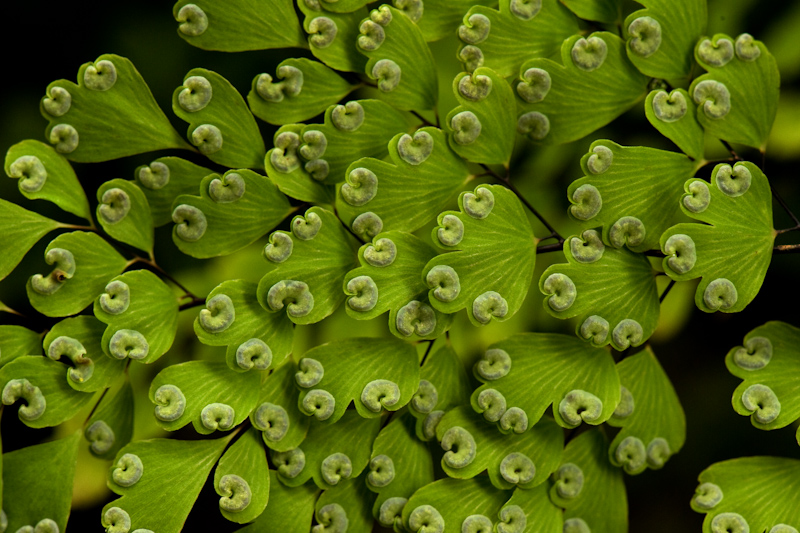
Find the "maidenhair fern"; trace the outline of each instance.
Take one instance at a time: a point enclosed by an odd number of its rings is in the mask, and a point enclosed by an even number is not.
[[[662,303],[676,282],[702,312],[745,313],[765,283],[773,253],[798,250],[798,245],[774,245],[777,237],[800,226],[765,174],[766,144],[778,112],[779,64],[764,44],[749,34],[709,36],[707,0],[640,0],[641,8],[616,0],[335,0],[180,0],[172,8],[179,38],[162,46],[232,52],[279,49],[245,87],[232,84],[235,64],[172,75],[171,116],[161,108],[171,93],[154,95],[130,59],[109,53],[79,67],[76,83],[62,78],[46,86],[39,107],[47,126],[42,140],[25,139],[8,148],[3,170],[20,188],[0,201],[0,273],[6,304],[0,302],[0,387],[5,414],[32,428],[57,428],[54,440],[33,432],[33,445],[19,446],[4,424],[3,437],[13,450],[2,455],[0,533],[57,533],[66,530],[77,471],[102,470],[109,491],[94,524],[109,533],[178,533],[189,517],[205,512],[209,529],[249,532],[622,533],[629,531],[625,476],[666,468],[687,442],[687,416],[653,345],[665,318]],[[702,471],[696,493],[684,495],[709,533],[796,533],[800,527],[800,469],[797,459],[759,456],[727,459]],[[764,431],[789,426],[800,418],[800,329],[773,320],[752,330],[724,359],[729,372],[743,381],[733,392],[733,409]],[[87,166],[119,159],[129,175],[108,174],[100,185],[80,177]],[[594,134],[617,120],[634,122],[645,136]],[[775,231],[773,197],[798,225]],[[562,148],[572,168],[556,170]],[[219,503],[209,514],[206,492]],[[557,195],[566,210],[549,207]]]

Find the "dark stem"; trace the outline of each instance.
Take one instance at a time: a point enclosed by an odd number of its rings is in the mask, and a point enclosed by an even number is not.
[[[417,112],[413,110],[409,112],[422,121],[425,126],[435,127],[435,124],[432,123],[426,119],[421,115]]]
[[[367,244],[361,237],[354,233],[350,227],[343,221],[339,215],[338,211],[334,205],[334,213],[337,218],[345,229],[361,244]]]
[[[741,159],[732,147],[727,141],[720,139],[720,141],[723,145],[731,154],[735,161],[741,161]]]
[[[102,393],[100,397],[93,407],[91,411],[87,417],[84,423],[85,424],[93,415],[97,409],[100,403],[103,399],[110,389],[109,388],[105,388]]]
[[[162,268],[152,259],[145,258],[137,256],[133,259],[131,264],[134,264],[138,262],[146,264],[155,270],[165,278],[174,284],[185,293],[183,297],[190,297],[194,300],[198,300],[197,296],[179,282]]]
[[[800,229],[800,220],[792,211],[787,204],[780,195],[775,188],[772,188],[772,195],[790,217],[794,221],[795,225],[794,227],[778,231],[778,234],[784,233],[795,230]]]
[[[193,297],[191,301],[183,304],[179,306],[179,311],[181,311],[192,308],[204,305],[206,300],[199,298]]]
[[[430,353],[435,340],[428,340],[430,341],[426,341],[429,343],[423,356],[420,363],[420,366],[423,366],[425,363],[427,358]]]
[[[675,284],[677,282],[674,280],[670,280],[670,282],[664,291],[661,295],[658,302],[662,303],[668,294]]]
[[[538,254],[547,253],[557,251],[563,251],[563,242],[559,242],[545,245],[539,245],[536,250]]]
[[[643,252],[644,253],[642,254],[650,257],[663,258],[667,256],[659,250],[650,250]]]
[[[777,254],[800,253],[800,244],[793,244],[791,245],[781,245],[773,247],[773,254]]]

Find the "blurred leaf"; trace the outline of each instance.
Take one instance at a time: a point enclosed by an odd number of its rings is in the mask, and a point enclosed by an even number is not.
[[[315,57],[333,69],[349,72],[362,72],[367,61],[365,57],[359,53],[354,45],[359,35],[359,23],[367,14],[367,8],[359,9],[351,13],[335,13],[322,10],[318,3],[313,0],[298,0],[297,4],[304,15],[303,27],[308,36],[308,46]]]
[[[770,157],[775,159],[792,160],[800,150],[800,129],[795,127],[800,121],[800,93],[787,88],[781,92],[779,104],[775,122],[767,142],[769,146]]]
[[[191,361],[166,367],[153,379],[149,391],[149,399],[155,406],[155,417],[159,426],[168,431],[176,431],[191,422],[198,433],[211,435],[215,430],[226,431],[238,425],[247,418],[257,405],[260,377],[258,373],[236,373],[229,370],[226,364],[206,361]]]
[[[681,154],[639,146],[625,147],[608,140],[598,140],[591,144],[588,152],[580,159],[584,177],[572,182],[567,191],[567,196],[574,205],[568,211],[584,230],[602,225],[602,237],[605,245],[620,248],[624,246],[635,252],[643,252],[658,248],[660,235],[671,226],[679,209],[682,193],[681,183],[692,177],[695,165],[689,158]],[[598,209],[592,209],[594,201],[598,203]],[[587,202],[585,197],[590,195],[591,199]]]
[[[451,201],[452,196],[461,190],[469,175],[465,162],[449,148],[445,135],[438,128],[424,127],[412,134],[398,134],[389,142],[389,154],[391,162],[369,158],[356,161],[348,167],[346,182],[337,188],[336,209],[344,222],[357,228],[356,220],[369,219],[371,213],[380,219],[380,227],[386,230],[414,231],[425,224]],[[368,240],[378,234],[379,230],[361,235]]]
[[[224,453],[215,471],[214,478],[215,489],[221,497],[219,503],[220,512],[228,520],[242,524],[252,521],[263,512],[268,504],[270,488],[270,479],[266,455],[259,433],[255,428],[250,428],[230,447]]]
[[[3,510],[8,518],[8,531],[15,531],[28,526],[32,529],[46,519],[53,520],[60,531],[64,531],[69,517],[73,482],[77,460],[78,445],[80,437],[79,433],[74,433],[68,437],[43,444],[31,446],[3,454],[2,459],[3,466],[2,473],[4,487]]]
[[[445,211],[437,217],[438,226],[432,230],[432,239],[441,249],[453,251],[435,257],[428,262],[423,272],[430,290],[429,297],[432,306],[443,313],[454,313],[466,307],[470,321],[477,326],[489,324],[493,318],[500,321],[510,319],[520,309],[529,289],[536,258],[536,240],[521,202],[513,192],[500,185],[480,185],[472,192],[462,192],[458,198],[459,211]]]
[[[345,479],[335,486],[324,491],[315,505],[315,514],[318,524],[311,532],[320,533],[332,530],[336,532],[336,528],[344,524],[348,533],[371,533],[373,529],[373,518],[370,511],[375,496],[369,491],[363,478]]]
[[[252,86],[247,98],[253,114],[269,123],[279,125],[303,121],[319,115],[329,106],[336,103],[355,88],[330,68],[316,61],[304,58],[290,58],[281,62],[276,70],[277,80],[268,74],[259,74],[253,79]]]
[[[71,418],[92,401],[94,395],[76,391],[68,385],[64,375],[65,365],[41,356],[22,356],[0,368],[0,382],[3,386],[2,400],[5,405],[12,405],[16,402],[25,402],[19,408],[18,413],[20,420],[29,427],[40,428],[55,426]]]
[[[302,32],[294,12],[294,2],[290,0],[179,0],[173,7],[173,15],[179,23],[178,35],[192,45],[202,49],[232,52],[292,47],[303,47]]]
[[[702,160],[704,155],[704,130],[697,118],[696,105],[687,91],[680,88],[669,92],[662,90],[655,90],[650,92],[645,103],[645,113],[648,120],[660,133],[675,143],[683,152],[696,161]]]
[[[257,124],[241,95],[223,76],[206,69],[191,69],[184,78],[182,85],[174,90],[172,100],[173,112],[180,118],[190,124],[186,135],[202,154],[218,164],[232,168],[263,168],[263,158],[266,150]]]
[[[596,32],[584,38],[577,34],[565,40],[561,47],[561,64],[550,59],[538,58],[525,61],[519,70],[519,78],[513,82],[517,91],[518,131],[529,139],[546,145],[566,143],[580,139],[612,121],[636,104],[645,94],[647,78],[637,71],[624,55],[624,42],[614,34],[607,32]]]
[[[9,325],[0,325],[0,367],[23,355],[42,355],[40,334],[21,326]]]
[[[673,386],[649,345],[636,355],[624,359],[616,365],[621,384],[627,392],[623,391],[619,405],[613,416],[608,421],[609,425],[622,428],[610,445],[609,458],[612,464],[623,467],[628,474],[638,474],[648,468],[661,469],[672,454],[679,453],[686,439],[686,422],[684,412]]]
[[[35,244],[46,234],[59,227],[60,223],[23,208],[13,203],[0,198],[0,225],[4,229],[0,236],[0,248],[4,252],[0,257],[0,279],[3,279],[11,273],[31,248]]]
[[[96,61],[83,64],[78,71],[78,84],[62,79],[50,83],[40,105],[42,116],[50,122],[44,135],[58,152],[75,162],[100,162],[152,151],[168,149],[191,149],[174,128],[157,104],[148,86],[129,59],[112,54],[103,54]]]
[[[300,410],[298,400],[300,392],[295,382],[296,364],[290,360],[286,362],[268,375],[261,385],[258,403],[259,407],[249,416],[253,426],[261,430],[264,443],[267,447],[278,452],[283,452],[296,448],[301,445],[307,434],[311,419]]]
[[[742,311],[759,292],[771,260],[775,231],[772,226],[772,206],[769,182],[761,170],[752,162],[739,162],[732,167],[727,164],[717,164],[712,171],[711,186],[700,180],[688,180],[685,185],[686,192],[681,207],[684,213],[704,224],[684,223],[671,227],[661,237],[661,249],[667,256],[663,261],[664,270],[670,278],[681,281],[702,277],[695,296],[695,304],[704,312],[720,311],[729,313]]]
[[[60,235],[48,244],[45,254],[45,261],[55,267],[48,275],[37,274],[28,279],[26,289],[31,305],[42,314],[52,317],[61,317],[76,314],[88,306],[112,278],[120,274],[127,265],[127,261],[98,234],[78,231]]]
[[[193,257],[204,258],[230,254],[254,242],[272,229],[292,211],[287,199],[270,179],[250,170],[228,170],[224,175],[210,174],[203,178],[199,186],[200,196],[181,195],[174,200],[172,216],[174,222],[173,231],[173,241],[182,252]]]
[[[113,524],[117,526],[129,522],[129,530],[156,528],[161,533],[176,533],[180,532],[213,466],[222,453],[230,438],[221,438],[212,440],[184,441],[169,439],[155,439],[138,441],[127,445],[119,452],[110,470],[109,489],[122,497],[105,504],[102,513],[102,523],[107,529]],[[131,467],[126,468],[121,459],[130,454],[138,459],[142,469],[138,480],[127,486],[119,485],[115,479],[131,477]],[[165,487],[172,487],[177,490],[164,490]]]
[[[269,470],[269,501],[268,506],[254,522],[244,528],[237,530],[237,533],[259,533],[275,531],[304,531],[309,530],[319,489],[311,482],[298,487],[289,488],[279,481],[277,474],[274,470]]]
[[[97,219],[105,232],[116,240],[133,246],[141,250],[152,252],[154,238],[153,229],[154,225],[147,198],[139,187],[131,181],[118,178],[104,183],[97,190],[98,207],[96,213]]]
[[[48,145],[36,140],[25,140],[10,147],[6,155],[4,169],[8,176],[19,179],[18,186],[21,193],[28,199],[43,199],[54,203],[66,211],[92,222],[88,200],[75,173],[67,159]]]
[[[100,401],[96,409],[84,425],[84,436],[90,443],[90,452],[96,457],[104,459],[111,459],[116,456],[120,449],[131,441],[133,433],[134,405],[134,393],[129,381],[125,380],[113,390],[109,389]]]
[[[560,0],[566,6],[581,19],[606,23],[610,24],[618,22],[621,18],[622,4],[621,0]]]
[[[148,165],[138,166],[135,172],[135,180],[140,189],[147,198],[153,220],[153,224],[157,227],[172,222],[172,208],[174,201],[179,195],[195,193],[199,188],[202,178],[213,173],[209,169],[196,165],[189,161],[176,157],[163,157],[155,160]]]

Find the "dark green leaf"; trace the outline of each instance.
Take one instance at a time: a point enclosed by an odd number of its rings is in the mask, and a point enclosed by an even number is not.
[[[41,355],[41,338],[39,334],[22,326],[6,325],[0,325],[0,367],[23,355]]]
[[[153,230],[153,220],[147,198],[139,187],[131,181],[117,178],[102,184],[97,191],[98,206],[96,212],[97,220],[108,235],[117,240],[148,252],[152,252],[154,239]]]

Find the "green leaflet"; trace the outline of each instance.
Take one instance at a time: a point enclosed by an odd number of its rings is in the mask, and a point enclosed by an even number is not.
[[[72,490],[78,452],[80,433],[74,433],[68,437],[43,444],[31,446],[3,454],[2,459],[3,466],[2,473],[4,487],[3,510],[8,518],[8,531],[13,532],[25,526],[35,527],[40,521],[48,518],[56,523],[60,531],[64,531],[70,512]]]
[[[622,3],[620,0],[560,0],[576,15],[582,19],[606,23],[611,24],[619,21],[621,17]]]
[[[23,355],[42,355],[40,334],[21,326],[7,325],[0,325],[0,367]]]
[[[464,73],[457,75],[453,82],[453,91],[460,105],[448,113],[446,121],[450,146],[457,154],[471,162],[508,165],[515,142],[515,102],[514,93],[507,81],[488,68],[478,68],[472,74]]]
[[[365,223],[365,230],[355,231],[368,241],[382,230],[392,230],[413,231],[420,228],[451,201],[452,196],[460,190],[469,176],[466,163],[451,150],[443,132],[437,128],[425,127],[418,130],[412,135],[399,133],[389,142],[389,154],[391,162],[370,158],[366,158],[353,162],[347,170],[346,183],[337,187],[336,210],[346,223],[357,228],[376,216],[377,231],[371,231]],[[375,177],[373,186],[372,181],[369,173]],[[408,205],[413,205],[415,209],[409,210]]]
[[[146,364],[154,362],[170,349],[176,333],[179,309],[178,300],[170,288],[154,274],[145,270],[133,270],[116,277],[106,285],[104,293],[96,298],[93,309],[95,316],[108,325],[103,335],[102,342],[103,351],[110,357],[121,359],[128,357]]]
[[[474,391],[471,398],[472,407],[491,422],[499,422],[500,429],[520,433],[531,427],[535,428],[546,409],[552,404],[556,423],[567,428],[574,428],[583,421],[596,426],[611,417],[619,401],[620,393],[619,380],[611,354],[604,350],[599,351],[571,336],[546,333],[519,333],[493,345],[476,364],[474,370],[476,377],[485,384]],[[511,408],[524,411],[522,416]]]
[[[153,229],[154,225],[147,198],[140,188],[133,182],[117,178],[102,184],[97,191],[98,206],[96,212],[97,220],[108,235],[117,240],[148,252],[152,252],[154,238]]]
[[[579,139],[604,126],[635,105],[645,94],[647,79],[630,64],[624,53],[624,42],[614,34],[606,32],[596,32],[585,38],[575,35],[565,40],[561,47],[561,64],[549,59],[537,58],[526,61],[519,70],[519,80],[516,84],[518,118],[517,131],[531,140],[549,145],[566,143]]]
[[[682,193],[681,184],[692,176],[695,166],[691,160],[682,154],[638,146],[624,147],[606,139],[592,142],[588,153],[581,158],[581,166],[585,176],[571,183],[567,191],[567,196],[574,205],[569,210],[572,219],[576,219],[583,229],[595,228],[602,224],[602,238],[605,245],[620,248],[626,245],[631,251],[642,252],[658,248],[660,235],[673,224],[679,209]]]
[[[125,371],[126,362],[106,356],[102,347],[102,339],[106,326],[89,314],[64,319],[54,325],[44,338],[43,343],[44,353],[54,359],[60,359],[65,365],[64,379],[73,389],[83,392],[97,392],[112,386]],[[56,339],[60,339],[55,346],[50,347]]]
[[[19,417],[22,422],[31,428],[39,428],[55,426],[73,417],[93,399],[93,395],[77,391],[68,385],[64,375],[65,365],[41,356],[22,356],[0,368],[0,383],[3,387],[2,400],[5,405],[12,405],[16,402],[20,402]]]
[[[434,59],[422,33],[415,23],[402,12],[385,4],[374,10],[359,25],[360,36],[356,39],[356,49],[368,58],[365,70],[366,75],[377,84],[379,91],[378,95],[384,95],[393,107],[402,110],[426,110],[435,108],[438,96],[438,80]]]
[[[459,37],[466,44],[458,51],[458,57],[465,65],[467,70],[473,70],[470,65],[489,67],[501,76],[506,77],[514,75],[525,61],[533,57],[549,57],[557,52],[563,40],[578,32],[578,19],[557,0],[543,0],[539,2],[526,3],[512,0],[500,0],[499,10],[482,6],[473,6],[463,17],[463,23],[458,30]],[[485,25],[487,19],[489,24]]]
[[[176,431],[191,422],[198,433],[209,434],[216,430],[227,431],[244,421],[257,405],[260,377],[258,373],[237,373],[230,371],[224,363],[201,361],[192,361],[166,367],[153,379],[149,391],[149,399],[155,406],[155,416],[159,426],[168,431]]]
[[[499,514],[500,522],[505,522],[510,527],[517,528],[510,530],[522,533],[563,533],[563,521],[562,510],[551,502],[549,495],[549,484],[542,484],[530,489],[516,489]],[[524,513],[524,521],[520,519],[520,514],[517,507]]]
[[[436,428],[437,438],[446,452],[442,460],[442,468],[448,476],[460,479],[472,478],[487,470],[492,484],[499,489],[507,490],[518,487],[528,489],[545,482],[549,476],[559,465],[564,444],[564,432],[550,417],[541,419],[532,427],[520,435],[513,434],[503,435],[465,404],[446,413]],[[470,437],[474,443],[474,458],[463,457],[471,446]]]
[[[636,0],[646,8],[632,13],[626,17],[624,24],[627,54],[631,62],[645,75],[664,79],[687,78],[691,75],[693,45],[706,29],[707,21],[707,0]]]
[[[4,169],[8,176],[17,179],[20,192],[28,199],[43,199],[54,203],[66,211],[91,222],[90,208],[85,193],[68,161],[51,147],[39,141],[33,140],[25,140],[10,147],[6,155]]]
[[[0,225],[4,228],[0,236],[0,247],[4,252],[0,257],[0,279],[3,279],[11,273],[34,244],[46,234],[62,225],[60,223],[23,208],[13,203],[0,198]]]
[[[173,202],[172,220],[176,223],[173,229],[173,241],[183,253],[200,259],[230,254],[254,242],[273,228],[292,211],[287,199],[270,179],[250,170],[229,170],[223,175],[211,174],[202,179],[199,189],[200,196],[180,195]]]
[[[352,410],[348,410],[337,424],[312,423],[302,447],[284,453],[270,452],[274,463],[278,468],[278,477],[282,483],[290,487],[298,487],[313,478],[315,484],[322,489],[329,489],[346,479],[357,478],[369,463],[371,446],[380,429],[380,418],[364,418]]]
[[[279,127],[274,136],[274,147],[267,152],[264,162],[267,175],[274,182],[281,192],[293,198],[306,202],[322,204],[332,204],[334,197],[334,187],[322,181],[330,174],[323,164],[308,165],[312,172],[306,169],[306,164],[302,164],[297,151],[300,145],[302,131],[305,126],[301,124],[290,124]],[[279,167],[273,165],[274,158]]]
[[[96,61],[83,64],[78,71],[78,84],[63,79],[50,83],[40,105],[41,113],[49,123],[44,135],[58,152],[75,162],[100,162],[152,151],[174,148],[187,149],[191,148],[173,128],[153,97],[149,87],[129,59],[112,54],[103,54]]]
[[[668,92],[664,90],[654,90],[649,93],[645,102],[645,113],[648,120],[660,133],[675,143],[683,152],[696,161],[702,160],[704,155],[704,130],[698,121],[696,105],[687,91],[680,88]]]
[[[319,0],[319,3],[323,9],[329,12],[348,13],[361,9],[371,2],[368,0]]]
[[[790,424],[800,417],[800,393],[796,386],[796,378],[800,363],[800,354],[797,349],[800,331],[795,327],[783,322],[771,321],[750,331],[745,337],[744,346],[738,346],[731,349],[726,356],[725,363],[730,373],[743,380],[733,393],[732,404],[735,411],[744,416],[750,416],[752,424],[759,429],[768,430],[784,427]]]
[[[430,289],[429,298],[432,306],[443,313],[454,313],[466,307],[470,321],[477,326],[488,324],[493,319],[506,320],[517,314],[527,294],[535,265],[536,240],[520,201],[512,191],[500,185],[480,185],[472,192],[462,192],[458,198],[459,211],[445,211],[437,217],[438,226],[432,230],[432,239],[439,247],[452,252],[433,257],[425,267],[423,273]]]
[[[181,85],[173,93],[172,104],[173,112],[180,118],[190,124],[187,133],[188,140],[204,155],[215,163],[231,168],[262,168],[264,156],[266,149],[257,124],[241,95],[224,77],[212,71],[198,68],[188,72]]]
[[[294,12],[294,6],[292,0],[179,0],[173,7],[173,15],[178,23],[178,35],[192,45],[202,49],[232,52],[292,47],[303,47],[302,32]]]
[[[125,379],[116,390],[109,389],[100,401],[97,408],[84,426],[84,436],[90,444],[90,451],[96,458],[111,459],[116,456],[120,449],[130,442],[133,434],[134,412],[134,400],[133,391],[129,382]]]
[[[800,509],[796,504],[796,495],[800,487],[800,461],[791,458],[762,457],[745,457],[714,463],[698,476],[700,483],[690,505],[695,511],[706,514],[703,526],[703,533],[714,533],[718,531],[772,531],[776,533],[792,529],[773,529],[775,525],[784,524],[796,529],[800,526]]]
[[[654,331],[659,317],[660,307],[654,272],[646,257],[623,248],[604,247],[596,230],[585,230],[581,236],[568,236],[564,244],[564,252],[568,263],[553,264],[542,275],[539,282],[539,289],[546,297],[543,302],[545,308],[553,317],[564,319],[579,316],[575,334],[596,346],[604,346],[610,343],[616,349],[623,350],[630,346],[638,346],[647,340]]]
[[[420,275],[428,261],[436,256],[435,250],[413,234],[397,231],[389,231],[375,236],[371,242],[360,247],[358,254],[361,267],[350,271],[344,278],[344,292],[349,295],[345,309],[351,317],[361,320],[368,320],[389,312],[389,330],[399,338],[419,338],[436,339],[451,325],[452,317],[433,310],[428,303],[428,286]]]
[[[194,322],[194,330],[197,337],[202,343],[214,346],[227,346],[226,359],[229,368],[238,372],[256,371],[279,367],[291,351],[294,333],[292,323],[281,314],[268,312],[259,304],[256,297],[257,285],[243,280],[228,280],[213,289],[206,299],[209,309],[201,310]],[[259,340],[266,344],[266,350],[262,345]],[[231,307],[225,297],[230,300]]]
[[[155,160],[148,165],[139,166],[135,171],[135,180],[140,189],[147,198],[153,220],[153,225],[157,227],[164,225],[172,221],[172,206],[176,196],[195,193],[199,188],[202,178],[213,173],[208,169],[194,164],[189,161],[176,157],[163,157]]]
[[[686,422],[684,412],[674,388],[649,345],[636,355],[623,359],[617,366],[621,384],[627,391],[622,393],[620,403],[614,415],[607,421],[610,425],[622,428],[611,444],[609,450],[609,459],[612,464],[623,467],[628,474],[638,474],[649,468],[660,469],[670,457],[682,448],[686,438]]]
[[[331,425],[348,412],[347,408],[352,400],[359,415],[368,418],[379,418],[384,409],[388,411],[397,411],[409,402],[419,387],[418,359],[413,346],[394,338],[353,338],[328,343],[309,350],[300,361],[300,371],[297,376],[297,382],[302,388],[298,404],[301,410]],[[322,393],[328,394],[322,406],[317,406]],[[319,380],[317,370],[320,366],[324,373]]]
[[[185,521],[207,479],[209,473],[231,438],[191,441],[158,438],[133,442],[124,447],[118,454],[110,469],[108,487],[121,497],[105,505],[102,512],[102,522],[104,527],[123,522],[125,514],[130,522],[130,530],[149,529],[163,533],[177,533],[181,531]],[[122,459],[127,455],[135,456],[141,468],[141,474],[136,476],[137,469]],[[119,485],[118,480],[124,481],[128,486]]]
[[[700,37],[694,53],[698,63],[709,72],[695,79],[688,91],[698,106],[697,115],[700,123],[710,135],[731,142],[744,144],[764,151],[766,142],[777,112],[780,78],[775,59],[762,42],[754,40],[749,34],[742,34],[734,40],[725,34],[717,34],[711,39]],[[759,98],[751,98],[756,93]]]
[[[268,271],[259,282],[257,294],[259,303],[266,311],[285,313],[294,324],[309,324],[318,322],[332,313],[344,300],[345,296],[341,289],[344,276],[355,264],[355,241],[333,213],[319,207],[312,207],[303,215],[294,216],[291,223],[292,233],[277,231],[270,236],[270,243],[265,247],[264,255],[269,264]]]
[[[593,429],[577,436],[565,447],[562,459],[562,465],[554,475],[556,482],[550,493],[552,501],[557,505],[564,508],[564,531],[570,531],[567,527],[575,519],[583,520],[592,533],[616,533],[627,531],[628,511],[627,500],[622,472],[608,462],[608,444],[601,431]],[[564,483],[568,480],[564,467],[567,463],[576,466],[583,475],[583,483]],[[576,490],[578,495],[572,496]],[[579,527],[575,531],[583,531]]]
[[[427,2],[427,3],[403,0],[392,0],[394,7],[403,10],[419,27],[426,41],[431,42],[441,40],[454,34],[462,20],[463,14],[473,6],[478,5],[493,7],[497,7],[497,0],[449,0],[445,2]]]
[[[319,489],[312,483],[307,483],[298,487],[289,488],[279,481],[276,471],[269,470],[269,505],[253,523],[237,531],[237,533],[260,533],[270,531],[306,531],[310,529],[313,512]]]
[[[771,260],[775,231],[772,226],[772,206],[769,182],[761,170],[752,162],[739,162],[732,167],[727,164],[718,164],[712,172],[711,185],[699,180],[688,180],[685,185],[686,191],[681,206],[685,214],[705,224],[681,223],[667,230],[661,237],[661,249],[667,256],[663,262],[665,273],[673,279],[680,281],[702,277],[695,296],[696,307],[706,312],[720,311],[730,313],[743,310],[758,293]]]
[[[127,265],[126,260],[98,234],[77,231],[60,235],[50,242],[45,252],[45,262],[55,268],[47,275],[37,274],[28,279],[26,287],[28,297],[31,304],[35,309],[46,316],[61,317],[76,314],[89,305],[111,279],[122,272]]]
[[[434,481],[434,470],[432,457],[428,447],[415,436],[415,419],[407,412],[390,421],[378,435],[373,444],[370,469],[367,475],[366,486],[378,495],[372,509],[372,515],[384,527],[401,527],[402,500],[407,500],[415,491]]]
[[[364,479],[360,478],[346,479],[335,486],[324,491],[315,505],[315,516],[319,525],[312,527],[312,533],[323,533],[329,531],[341,531],[341,524],[345,525],[347,533],[371,533],[373,529],[373,518],[370,510],[375,496],[368,490]]]
[[[429,412],[426,408],[432,406],[426,402],[421,404],[413,401],[409,406],[409,410],[412,415],[417,418],[416,429],[416,435],[420,440],[429,441],[435,437],[436,427],[445,412],[457,406],[467,404],[472,391],[472,386],[463,363],[451,346],[445,345],[429,355],[420,370],[420,378],[431,384],[436,391],[437,400]]]
[[[251,427],[226,451],[220,460],[214,475],[214,485],[216,492],[220,495],[219,506],[221,514],[230,521],[242,524],[252,521],[263,512],[268,504],[270,488],[270,479],[266,455],[257,429]]]
[[[359,23],[367,14],[367,8],[359,9],[351,13],[336,13],[322,10],[318,3],[313,0],[298,0],[297,4],[304,15],[303,27],[308,36],[308,46],[315,57],[333,69],[349,72],[362,72],[368,60],[353,46],[357,39],[359,34]]]
[[[461,532],[464,520],[473,515],[481,515],[491,519],[497,516],[499,510],[509,498],[509,492],[499,490],[492,485],[487,477],[481,476],[466,480],[447,478],[441,479],[427,485],[416,491],[403,508],[402,520],[408,530],[418,532],[423,524],[433,525],[430,531],[439,531],[439,528]]]
[[[286,361],[283,365],[277,368],[263,380],[260,390],[257,409],[250,414],[250,419],[253,426],[262,431],[262,438],[265,445],[269,448],[278,452],[284,452],[298,447],[306,437],[311,419],[302,412],[298,405],[299,391],[295,381],[297,366],[291,361]]]
[[[322,113],[327,107],[339,101],[355,88],[333,70],[318,62],[305,58],[291,59],[282,61],[276,70],[277,80],[268,74],[263,73],[256,76],[253,80],[251,90],[247,97],[252,113],[268,123],[279,125],[304,121]]]

